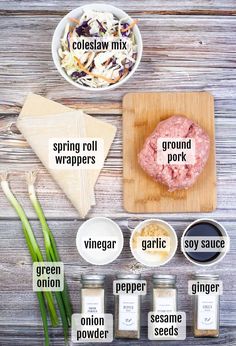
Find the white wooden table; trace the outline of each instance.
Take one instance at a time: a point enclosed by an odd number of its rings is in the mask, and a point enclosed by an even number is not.
[[[87,3],[86,1],[32,0],[1,1],[0,6],[0,145],[0,170],[9,170],[12,189],[25,208],[41,244],[43,243],[41,231],[27,196],[24,175],[28,169],[37,168],[39,172],[37,187],[39,197],[56,239],[62,258],[66,265],[66,273],[75,312],[79,311],[80,274],[84,272],[102,272],[108,275],[107,285],[108,311],[113,313],[112,280],[115,274],[121,271],[129,272],[135,266],[149,282],[154,270],[138,266],[132,256],[128,247],[129,231],[127,226],[133,227],[138,219],[142,220],[150,216],[145,214],[135,215],[126,213],[122,206],[122,171],[121,100],[125,93],[135,91],[195,91],[204,90],[213,93],[215,100],[218,207],[212,214],[169,214],[155,215],[171,223],[177,231],[179,237],[187,224],[199,217],[209,216],[222,222],[231,236],[231,251],[220,264],[206,270],[219,274],[224,283],[224,294],[221,299],[221,336],[217,339],[193,339],[191,331],[191,302],[187,294],[187,281],[197,268],[186,261],[180,250],[169,264],[159,269],[159,273],[174,273],[178,275],[179,298],[179,309],[187,312],[188,327],[188,339],[180,345],[236,345],[236,200],[236,22],[236,1],[207,0],[191,1],[161,0],[109,1],[140,20],[140,27],[144,44],[144,52],[140,67],[131,80],[121,88],[109,93],[90,93],[77,90],[60,77],[53,64],[50,50],[52,34],[58,22],[69,10]],[[96,187],[97,204],[87,217],[101,215],[110,217],[119,223],[125,235],[125,246],[120,258],[110,265],[100,268],[87,264],[79,257],[75,244],[76,232],[82,221],[75,210],[41,164],[14,125],[25,98],[30,90],[73,108],[82,108],[94,116],[116,125],[118,132]],[[32,292],[31,279],[31,260],[27,250],[18,218],[0,191],[0,345],[7,346],[43,345],[43,333],[36,295]],[[147,340],[146,316],[151,307],[150,293],[151,285],[149,285],[149,294],[144,299],[142,307],[142,341],[113,341],[118,345],[155,345]],[[51,331],[53,345],[63,345],[62,330]],[[157,344],[169,346],[177,343],[165,342]]]

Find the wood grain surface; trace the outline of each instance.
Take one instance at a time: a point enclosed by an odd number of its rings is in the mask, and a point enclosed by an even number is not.
[[[191,302],[187,294],[187,280],[198,268],[187,262],[179,250],[173,260],[157,271],[163,273],[174,273],[178,275],[179,305],[188,314],[188,339],[180,345],[215,345],[236,346],[236,340],[236,244],[236,75],[236,0],[223,1],[215,0],[179,1],[175,0],[109,1],[140,20],[139,25],[143,39],[144,51],[140,67],[134,75],[124,86],[109,93],[90,93],[74,88],[60,77],[52,62],[51,53],[51,41],[54,29],[62,16],[75,7],[88,3],[87,1],[43,0],[14,0],[10,1],[0,0],[0,67],[0,170],[9,170],[12,189],[26,210],[40,243],[42,239],[40,228],[27,196],[25,177],[25,171],[34,168],[39,170],[37,185],[38,195],[55,236],[63,260],[71,292],[74,310],[78,313],[79,305],[80,274],[86,272],[103,272],[108,275],[107,286],[108,308],[111,312],[113,308],[111,284],[113,278],[119,272],[140,271],[149,282],[149,294],[142,303],[142,337],[140,341],[114,341],[113,345],[155,345],[147,340],[146,315],[150,305],[150,277],[154,270],[138,265],[132,257],[128,245],[129,229],[134,227],[138,221],[148,218],[148,214],[129,214],[123,209],[122,186],[122,129],[121,102],[124,95],[129,92],[192,91],[208,91],[215,97],[215,112],[217,183],[217,208],[213,213],[169,214],[155,215],[171,223],[180,238],[182,232],[189,223],[199,217],[212,217],[222,222],[231,236],[231,250],[220,264],[205,270],[210,273],[218,273],[224,281],[224,293],[221,299],[221,336],[217,339],[193,339],[191,331]],[[122,228],[125,238],[125,247],[120,257],[111,265],[100,268],[86,264],[79,256],[75,246],[76,232],[82,221],[78,218],[78,214],[46,171],[15,126],[15,122],[26,96],[30,90],[75,109],[82,108],[94,116],[117,126],[118,132],[96,186],[97,205],[91,211],[88,217],[99,215],[113,218]],[[0,346],[43,346],[43,331],[36,297],[31,288],[31,263],[18,219],[0,190]],[[53,346],[63,345],[62,331],[50,330]],[[163,342],[160,346],[171,346],[177,343]]]
[[[216,174],[215,149],[214,99],[210,94],[205,92],[177,93],[164,92],[166,93],[138,93],[126,94],[123,100],[123,185],[124,207],[126,211],[135,213],[142,212],[150,213],[165,212],[173,213],[182,212],[212,212],[216,207]],[[210,151],[208,160],[202,172],[193,186],[187,190],[180,190],[169,192],[167,187],[155,181],[143,171],[138,162],[138,155],[142,149],[146,140],[154,131],[158,123],[167,119],[174,115],[181,115],[185,116],[193,121],[206,131],[210,139]]]

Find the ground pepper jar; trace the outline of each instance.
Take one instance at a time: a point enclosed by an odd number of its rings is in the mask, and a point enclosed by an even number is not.
[[[163,312],[162,311],[173,313],[172,312],[177,312],[177,295],[176,280],[176,276],[174,275],[163,275],[153,274],[153,311]]]
[[[121,338],[140,339],[140,311],[141,299],[140,295],[134,294],[122,294],[118,295],[115,295],[115,338]],[[141,276],[138,274],[125,274],[123,275],[117,275],[117,280],[131,281],[140,280]]]
[[[219,337],[219,330],[220,308],[220,296],[217,294],[212,295],[212,294],[206,295],[208,294],[202,294],[193,296],[194,304],[194,314],[193,318],[194,336],[197,337]],[[194,276],[194,280],[198,280],[202,282],[206,281],[207,282],[216,280],[220,279],[218,275],[201,274],[197,274]]]
[[[105,299],[104,284],[105,276],[103,275],[93,275],[89,274],[89,275],[86,274],[81,276],[82,287],[81,290],[81,313],[97,313],[101,314],[105,312]]]

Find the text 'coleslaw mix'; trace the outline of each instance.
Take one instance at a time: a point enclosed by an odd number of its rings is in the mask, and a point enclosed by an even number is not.
[[[68,76],[77,83],[92,88],[102,88],[116,83],[128,75],[133,68],[137,58],[137,45],[134,33],[133,28],[137,21],[133,21],[130,25],[127,21],[127,17],[119,20],[112,13],[106,12],[101,12],[90,10],[85,10],[80,19],[70,18],[70,22],[66,25],[63,37],[61,39],[61,45],[58,51],[61,64]],[[109,41],[123,39],[128,43],[125,49],[119,50],[93,51],[78,49],[74,49],[73,42],[77,42],[82,39],[92,39],[96,38]]]

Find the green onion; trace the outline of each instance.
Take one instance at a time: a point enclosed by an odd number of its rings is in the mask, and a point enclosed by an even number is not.
[[[45,346],[49,346],[50,343],[49,342],[48,325],[47,318],[47,312],[45,304],[44,297],[42,292],[37,292],[37,295],[39,303],[40,310],[43,323],[44,332],[45,340],[44,339]]]
[[[50,262],[56,262],[60,261],[60,257],[56,247],[56,243],[52,233],[48,225],[41,206],[39,201],[36,195],[34,184],[36,180],[37,172],[29,172],[26,176],[28,187],[29,196],[32,204],[38,217],[40,221],[43,233],[47,260]],[[63,326],[64,334],[66,341],[68,337],[68,329],[71,323],[72,308],[71,307],[70,299],[66,282],[64,284],[64,290],[61,292],[55,292],[56,298],[60,313]]]
[[[22,223],[24,233],[26,240],[33,262],[44,262],[43,257],[37,242],[35,238],[34,233],[29,222],[27,217],[22,207],[13,194],[10,189],[9,184],[7,180],[7,173],[0,174],[1,186],[3,191],[6,197],[18,215]],[[55,309],[53,297],[51,292],[44,292],[44,295],[40,294],[38,296],[42,318],[44,326],[45,334],[45,344],[48,345],[48,333],[47,322],[45,316],[45,305],[46,304],[48,308],[51,320],[52,326],[58,326],[58,319],[56,309]],[[43,301],[46,302],[43,306]],[[44,300],[43,296],[45,297],[45,301]]]
[[[45,346],[49,346],[49,336],[48,331],[47,312],[43,294],[42,292],[37,292],[37,296],[38,298],[41,315],[43,323],[44,332],[45,338]],[[26,230],[24,226],[23,225],[23,230],[30,254],[33,262],[37,262],[37,257],[35,254]]]

